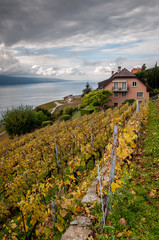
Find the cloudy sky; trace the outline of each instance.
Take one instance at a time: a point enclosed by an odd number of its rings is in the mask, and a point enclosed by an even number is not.
[[[144,63],[149,67],[153,67],[159,60],[159,0],[58,0],[0,0],[0,75],[25,76],[48,77],[53,78],[98,81],[103,80],[109,77],[112,70],[116,70],[119,65],[130,70],[134,67],[140,66]]]

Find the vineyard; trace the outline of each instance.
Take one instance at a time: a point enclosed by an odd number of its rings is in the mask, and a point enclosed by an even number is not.
[[[72,214],[76,215],[78,212],[80,200],[93,179],[97,177],[97,169],[96,165],[99,164],[101,168],[111,156],[114,125],[118,125],[118,142],[117,155],[120,165],[126,159],[130,160],[137,143],[137,139],[141,128],[147,119],[148,111],[148,103],[143,102],[140,106],[140,112],[136,112],[136,102],[131,106],[126,105],[113,109],[109,109],[105,112],[103,111],[89,115],[73,120],[58,122],[29,134],[9,140],[4,146],[0,146],[0,235],[1,239],[60,239],[62,232],[68,227]]]

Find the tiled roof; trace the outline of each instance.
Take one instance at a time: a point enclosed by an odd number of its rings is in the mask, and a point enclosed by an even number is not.
[[[123,69],[118,73],[117,71],[115,74],[114,74],[108,79],[98,83],[98,89],[101,89],[105,87],[111,82],[115,79],[118,78],[136,78],[137,80],[137,77],[125,68]],[[147,84],[142,81],[145,85]]]
[[[120,77],[124,78],[122,77],[126,78],[124,77],[128,78],[132,77],[130,78],[136,78],[136,76],[125,68],[123,69],[118,73],[117,72],[114,76],[113,74],[114,78],[122,78]]]

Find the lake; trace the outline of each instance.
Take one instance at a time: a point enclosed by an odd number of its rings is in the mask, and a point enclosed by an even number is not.
[[[47,83],[25,84],[0,86],[0,119],[1,117],[1,113],[6,110],[12,108],[13,106],[16,107],[22,104],[25,105],[29,105],[35,107],[44,103],[50,102],[51,101],[63,99],[63,97],[71,94],[76,95],[80,95],[85,87],[86,83],[86,81],[74,81],[72,80],[68,81],[63,80],[65,81]],[[90,86],[94,89],[98,87],[96,82],[89,82]]]

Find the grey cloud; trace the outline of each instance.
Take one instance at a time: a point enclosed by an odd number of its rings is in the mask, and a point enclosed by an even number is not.
[[[115,60],[116,65],[119,66],[124,66],[124,62],[125,63],[127,59],[121,56],[119,58],[118,56]]]
[[[63,42],[65,38],[70,38],[79,34],[86,34],[90,37],[89,41],[93,38],[100,38],[100,35],[104,35],[108,38],[114,35],[114,37],[121,37],[121,35],[127,35],[131,33],[134,35],[139,32],[146,32],[152,29],[158,28],[158,10],[159,4],[158,0],[121,0],[123,1],[115,0],[107,0],[109,1],[101,0],[87,0],[83,1],[75,0],[31,0],[25,1],[13,0],[15,1],[7,0],[1,0],[0,15],[0,41],[8,45],[12,45],[21,41],[32,42],[38,42],[42,43],[49,42],[59,41]]]
[[[14,51],[7,47],[3,44],[0,44],[0,75],[29,75],[30,73],[30,67],[26,65],[21,64],[19,60],[15,57],[15,55]]]
[[[158,52],[159,18],[158,12],[159,4],[158,0],[90,0],[25,0],[0,0],[0,74],[4,73],[17,74],[35,74],[49,76],[55,75],[58,76],[90,75],[91,79],[94,75],[94,71],[98,74],[107,73],[110,69],[120,65],[130,64],[129,57],[125,60],[124,56],[137,55],[141,55],[145,54],[150,55]],[[68,47],[67,50],[68,55],[66,55],[66,50],[54,51],[54,47]],[[127,43],[133,42],[135,43],[140,39],[140,44],[128,46]],[[19,46],[19,53],[12,52],[12,50]],[[116,58],[113,63],[115,65],[109,65],[113,57]],[[111,46],[116,43],[117,44],[112,50]],[[36,64],[38,67],[32,69]],[[122,43],[122,48],[119,43]]]
[[[85,59],[84,59],[82,64],[85,66],[96,66],[101,64],[101,61],[89,61]]]

